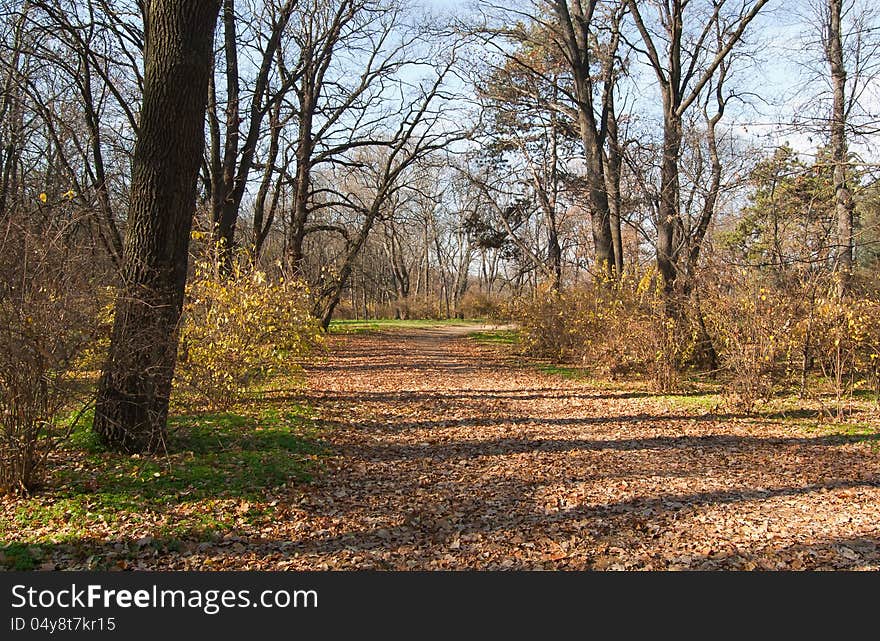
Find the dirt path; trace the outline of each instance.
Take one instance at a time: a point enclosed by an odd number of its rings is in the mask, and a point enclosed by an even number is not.
[[[321,408],[336,453],[327,474],[281,515],[275,537],[259,552],[263,567],[307,569],[341,568],[460,569],[880,568],[880,457],[872,439],[819,435],[778,423],[671,411],[660,401],[639,393],[601,390],[519,366],[496,349],[465,339],[466,327],[353,336],[340,339],[326,363],[309,369],[310,400]]]

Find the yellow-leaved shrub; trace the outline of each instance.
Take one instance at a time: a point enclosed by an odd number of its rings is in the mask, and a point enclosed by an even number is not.
[[[578,362],[587,367],[614,377],[637,373],[646,375],[657,390],[667,392],[678,388],[680,366],[691,356],[695,342],[694,333],[687,324],[669,316],[660,283],[655,271],[649,270],[642,274],[625,274],[617,280],[590,284],[561,291],[546,290],[527,300],[521,300],[514,314],[522,329],[524,350],[530,354],[560,362]]]
[[[275,374],[295,375],[301,372],[300,360],[320,343],[321,335],[317,320],[310,314],[309,291],[303,283],[254,268],[244,259],[236,262],[226,274],[212,259],[198,261],[188,284],[181,326],[178,362],[175,374],[175,398],[194,397],[213,407],[227,407],[242,399],[256,385]]]
[[[811,352],[826,379],[830,382],[835,396],[835,415],[841,421],[847,413],[847,400],[858,385],[871,381],[880,394],[877,374],[880,367],[880,300],[869,297],[853,298],[828,297],[817,299],[810,316],[800,321],[798,334],[802,340],[809,340]]]
[[[719,364],[724,380],[723,396],[733,411],[751,413],[759,403],[765,403],[789,382],[792,369],[792,359],[799,350],[799,343],[794,330],[803,311],[800,298],[783,289],[769,287],[759,274],[746,270],[727,274],[721,283],[714,283],[703,292],[704,319],[719,359]]]

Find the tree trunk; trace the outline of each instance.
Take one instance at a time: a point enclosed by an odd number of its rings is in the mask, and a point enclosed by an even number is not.
[[[311,168],[313,143],[312,132],[312,119],[310,111],[306,110],[300,116],[299,132],[297,144],[296,157],[297,164],[294,188],[294,202],[288,252],[290,264],[296,274],[301,275],[304,259],[303,246],[309,213],[309,202],[311,186]],[[301,99],[301,104],[310,104],[311,98]]]
[[[591,74],[591,49],[589,29],[597,3],[591,0],[583,7],[577,3],[573,3],[571,13],[567,0],[555,0],[553,7],[562,25],[562,37],[572,70],[577,105],[578,127],[585,153],[586,179],[597,270],[597,277],[613,277],[615,261],[608,196],[605,185],[603,152],[605,128],[604,123],[597,123],[594,111],[594,84]]]
[[[586,154],[587,174],[587,180],[592,229],[595,251],[595,262],[598,268],[597,275],[612,277],[615,263],[610,211],[608,196],[606,189],[603,164],[603,152],[601,143],[595,135],[595,123],[589,122],[585,114],[581,113],[579,117],[581,135]]]
[[[676,223],[680,221],[679,204],[679,183],[678,162],[681,146],[681,122],[675,115],[667,113],[664,124],[663,155],[661,161],[661,176],[657,247],[657,265],[662,279],[665,293],[670,300],[674,296],[678,272],[678,250],[676,240]],[[669,106],[666,110],[674,112],[674,107]]]
[[[123,260],[123,284],[118,295],[109,357],[99,383],[94,429],[104,444],[114,449],[132,453],[164,448],[170,391],[176,361],[178,329],[186,281],[189,239],[195,206],[198,172],[204,147],[204,129],[208,80],[211,66],[214,26],[219,8],[219,0],[152,0],[148,9],[148,42],[145,53],[144,91],[139,131],[133,157],[131,192]]]
[[[551,211],[548,217],[548,261],[552,271],[553,279],[551,284],[554,291],[560,291],[562,282],[562,252],[557,229],[557,224],[555,212]]]
[[[610,228],[612,239],[616,274],[618,278],[623,274],[624,265],[621,212],[622,207],[621,186],[623,152],[620,144],[617,118],[614,112],[612,91],[612,100],[607,119],[607,131],[608,147],[605,177],[607,187],[610,221]]]
[[[854,205],[851,191],[847,178],[846,111],[845,98],[847,76],[843,58],[841,27],[841,20],[843,0],[828,0],[829,20],[828,24],[827,57],[830,66],[833,96],[830,143],[834,169],[833,179],[835,194],[838,235],[838,248],[836,264],[839,295],[843,295],[848,291],[853,265],[853,221]]]
[[[279,151],[281,127],[280,117],[281,101],[276,101],[272,108],[272,112],[270,116],[270,140],[268,153],[264,163],[265,167],[255,200],[254,208],[253,231],[254,240],[252,250],[253,261],[256,265],[262,252],[263,246],[271,230],[277,208],[277,204],[282,186],[283,172],[279,172],[279,177],[274,183],[274,191],[271,199],[271,203],[267,211],[266,203],[269,192],[273,185],[273,175]]]

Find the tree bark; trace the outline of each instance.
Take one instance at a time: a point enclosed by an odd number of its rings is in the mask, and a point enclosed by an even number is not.
[[[659,207],[657,250],[657,266],[663,280],[664,291],[668,297],[674,296],[678,272],[678,249],[676,241],[676,226],[680,222],[679,199],[679,174],[678,162],[681,152],[681,122],[673,113],[668,113],[675,108],[667,105],[667,113],[664,120],[664,131],[663,150],[661,162],[661,183]]]
[[[613,103],[613,89],[610,89],[611,95],[611,101],[607,119],[607,148],[605,178],[608,197],[610,221],[610,228],[612,239],[616,274],[618,278],[623,274],[624,262],[622,234],[622,205],[621,186],[623,155],[623,151],[619,138],[618,124]]]
[[[749,25],[769,0],[756,0],[739,4],[739,13],[734,20],[720,16],[724,1],[713,3],[713,14],[705,23],[696,41],[689,41],[684,32],[685,12],[689,2],[656,3],[663,34],[652,34],[643,20],[638,0],[625,0],[645,47],[644,51],[660,85],[663,102],[664,132],[660,182],[660,197],[657,227],[657,265],[663,282],[669,313],[676,317],[681,283],[678,282],[683,236],[683,224],[679,200],[680,196],[679,163],[682,144],[682,120],[687,110],[699,97],[703,89],[716,77],[719,67],[723,65]],[[708,58],[702,70],[696,63],[713,30],[718,35],[717,49]]]
[[[164,447],[170,391],[177,355],[178,329],[187,274],[188,246],[196,198],[196,186],[204,145],[204,128],[208,82],[211,66],[214,26],[219,8],[219,0],[152,0],[149,6],[143,101],[138,135],[133,158],[128,226],[123,255],[123,284],[118,294],[109,356],[100,380],[94,425],[95,432],[107,447],[131,453],[159,450]]]
[[[849,287],[853,265],[853,224],[854,204],[847,176],[846,108],[845,99],[847,76],[843,58],[841,23],[843,0],[828,0],[828,27],[826,53],[830,67],[833,95],[830,141],[834,169],[833,178],[835,195],[838,239],[838,248],[836,262],[839,295],[845,295]]]
[[[591,71],[591,51],[590,30],[597,2],[591,0],[582,7],[580,3],[572,3],[570,11],[568,0],[554,0],[553,6],[561,25],[563,45],[572,71],[577,109],[578,128],[585,152],[586,180],[597,271],[597,276],[613,277],[615,261],[609,202],[604,173],[604,138],[607,130],[604,122],[598,124],[594,111],[594,83]],[[606,77],[604,82],[614,82]]]

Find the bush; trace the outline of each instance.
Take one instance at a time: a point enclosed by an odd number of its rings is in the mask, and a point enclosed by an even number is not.
[[[725,400],[733,410],[748,413],[794,382],[794,374],[799,371],[806,390],[810,368],[819,368],[834,394],[838,419],[845,417],[847,399],[857,387],[872,384],[880,402],[880,300],[875,293],[855,293],[840,299],[833,274],[795,273],[773,274],[757,269],[733,270],[717,264],[704,270],[703,278],[692,287],[696,295],[672,301],[676,306],[672,311],[654,271],[648,271],[638,277],[629,274],[614,282],[596,283],[560,292],[544,289],[531,298],[515,301],[513,315],[522,327],[524,351],[530,355],[559,362],[578,362],[610,377],[646,375],[657,391],[668,392],[679,387],[681,369],[689,367],[721,375]]]
[[[12,223],[11,217],[5,222],[0,243],[0,492],[26,493],[38,486],[42,480],[45,461],[52,450],[70,431],[86,406],[84,402],[77,404],[79,393],[73,365],[89,344],[96,340],[99,325],[96,312],[100,307],[96,288],[91,280],[94,270],[92,256],[77,248],[76,223],[57,212],[41,226]],[[75,417],[66,421],[59,420],[64,413]]]
[[[494,320],[503,318],[503,307],[500,301],[495,297],[479,290],[469,289],[462,298],[459,307],[460,314],[465,318],[473,318],[490,319]]]
[[[818,364],[826,379],[830,381],[835,397],[835,412],[837,420],[844,420],[846,413],[846,403],[858,383],[872,379],[876,389],[878,367],[880,363],[880,301],[870,298],[841,298],[832,296],[818,299],[810,317],[801,321],[799,335],[809,339]]]
[[[791,371],[791,356],[797,351],[797,338],[793,333],[801,311],[798,297],[792,297],[788,292],[763,286],[760,275],[745,271],[725,276],[723,283],[717,283],[704,294],[706,325],[718,354],[725,384],[724,391],[725,400],[734,411],[750,413],[761,403],[765,403],[781,388],[789,382]]]
[[[215,408],[226,408],[237,402],[255,385],[281,370],[287,373],[299,371],[298,360],[320,343],[320,329],[317,321],[310,313],[309,291],[300,281],[277,277],[252,267],[243,255],[234,264],[230,273],[222,274],[217,259],[198,260],[188,286],[182,321],[178,362],[175,374],[175,395],[193,395]]]
[[[649,271],[638,277],[626,275],[614,282],[595,283],[579,289],[540,292],[534,299],[521,302],[515,316],[523,328],[525,350],[532,355],[563,362],[578,362],[614,377],[638,373],[648,376],[657,391],[669,392],[679,387],[679,371],[693,352],[694,334],[687,323],[668,314],[665,299],[654,271]]]

